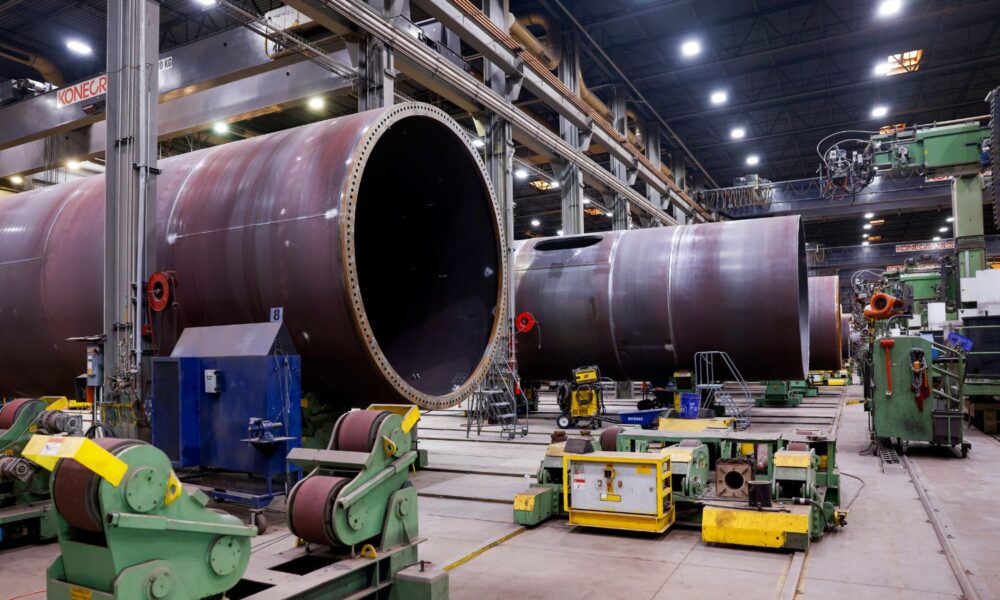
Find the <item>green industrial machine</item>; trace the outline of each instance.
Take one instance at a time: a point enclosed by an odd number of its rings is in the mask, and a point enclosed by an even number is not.
[[[245,599],[300,598],[346,599],[368,597],[395,600],[445,600],[448,596],[448,575],[419,561],[417,494],[407,476],[419,459],[416,443],[416,426],[421,414],[415,406],[373,405],[366,410],[348,411],[335,422],[326,449],[296,448],[289,453],[289,460],[309,472],[292,490],[287,501],[288,527],[304,543],[292,549],[272,555],[252,557],[245,576],[229,594]]]
[[[184,600],[225,597],[249,599],[338,599],[370,597],[391,600],[445,600],[448,596],[448,575],[419,561],[417,495],[407,476],[419,459],[415,444],[418,409],[412,406],[374,405],[368,409],[348,412],[335,421],[326,449],[295,448],[288,460],[310,471],[287,496],[288,529],[300,540],[294,548],[278,553],[251,556],[250,539],[257,531],[233,516],[208,507],[209,499],[202,491],[180,484],[165,453],[138,440],[73,438],[34,435],[23,454],[49,471],[61,554],[48,570],[48,599]]]
[[[672,502],[676,510],[676,522],[701,527],[703,541],[772,548],[803,549],[827,531],[846,524],[846,512],[840,509],[840,475],[836,465],[836,441],[815,432],[804,434],[757,433],[707,428],[696,431],[648,430],[635,427],[612,427],[603,431],[599,441],[586,436],[549,444],[536,476],[538,482],[514,498],[513,514],[516,523],[532,526],[565,513],[566,507],[575,504],[566,498],[588,483],[572,475],[572,466],[582,461],[604,461],[614,473],[641,454],[669,457]],[[617,521],[626,522],[617,509],[607,520],[595,516],[589,521],[610,528]]]
[[[796,407],[801,404],[803,396],[792,389],[791,382],[784,380],[770,380],[764,382],[765,386],[764,395],[755,399],[755,404],[759,407]]]
[[[796,407],[800,405],[805,397],[815,397],[819,395],[819,388],[807,380],[769,380],[764,382],[765,386],[764,395],[755,399],[756,407]]]
[[[63,398],[39,399],[23,398],[9,401],[0,408],[0,542],[24,538],[46,540],[56,537],[56,519],[49,493],[49,473],[23,455],[23,450],[34,433],[79,435],[82,431],[82,418],[80,414],[59,410],[69,403]]]
[[[996,414],[996,400],[1000,393],[1000,374],[970,375],[953,363],[963,360],[934,347],[935,359],[929,349],[907,339],[889,338],[893,331],[904,336],[933,331],[940,342],[950,338],[949,347],[962,344],[953,337],[955,333],[978,333],[981,324],[974,319],[996,313],[1000,275],[987,269],[982,205],[984,171],[1000,172],[999,140],[1000,112],[996,89],[987,99],[991,104],[991,124],[984,125],[981,118],[892,130],[872,136],[863,150],[848,162],[840,141],[825,153],[823,171],[832,182],[856,179],[866,186],[877,171],[898,174],[916,172],[928,177],[952,177],[952,221],[955,255],[943,259],[936,265],[919,265],[910,260],[899,270],[883,272],[877,281],[854,289],[864,313],[855,312],[855,323],[862,324],[864,349],[858,361],[868,405],[873,412],[873,434],[877,440],[895,439],[902,445],[914,441],[952,445],[962,448],[963,456],[969,448],[962,440],[960,424],[954,424],[954,410],[963,410],[982,422],[984,413]],[[933,399],[925,410],[916,409],[917,402],[888,402],[909,393],[896,377],[893,393],[889,394],[889,374],[894,368],[878,366],[888,349],[903,368],[902,377],[917,376],[921,361],[904,361],[906,351],[922,351],[930,370],[927,377]],[[942,359],[963,372],[963,381],[946,388],[936,387],[953,378],[938,374]],[[980,361],[995,348],[972,348],[971,344],[964,344],[969,360]],[[1000,190],[993,186],[994,207],[1000,209]],[[927,392],[913,392],[918,397]]]
[[[865,408],[870,411],[870,423],[873,436],[877,442],[894,442],[904,453],[911,442],[920,442],[957,448],[965,457],[971,445],[964,440],[963,429],[962,391],[964,376],[964,357],[961,352],[917,336],[894,336],[875,339],[872,375],[873,384]]]
[[[930,177],[953,176],[952,199],[953,223],[957,254],[959,275],[963,278],[974,277],[975,273],[986,268],[986,259],[982,203],[983,179],[981,173],[986,165],[992,136],[990,127],[981,125],[977,119],[952,124],[920,126],[873,136],[870,140],[873,152],[873,164],[877,170],[899,173],[919,171]]]
[[[250,558],[250,540],[256,529],[225,513],[208,508],[208,497],[201,491],[184,488],[174,474],[168,457],[156,448],[138,440],[107,438],[32,436],[23,454],[51,472],[50,489],[57,515],[60,555],[48,569],[47,597],[51,600],[77,600],[82,598],[184,600],[205,598],[223,593],[237,584]]]

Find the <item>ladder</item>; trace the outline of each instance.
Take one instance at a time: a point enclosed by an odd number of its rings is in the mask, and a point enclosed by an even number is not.
[[[717,405],[724,406],[725,415],[733,418],[736,430],[744,430],[750,426],[751,412],[754,402],[750,389],[735,364],[727,353],[722,351],[704,351],[695,353],[695,390],[702,396],[702,408],[711,408]],[[736,384],[737,390],[725,389],[723,380],[730,377]]]
[[[528,432],[527,415],[527,405],[525,401],[525,419],[523,425],[520,421],[518,413],[518,397],[514,390],[515,376],[505,358],[499,358],[494,354],[487,374],[471,397],[467,413],[467,423],[466,438],[470,436],[471,431],[474,425],[479,436],[485,424],[499,424],[500,438],[513,440],[517,435],[526,436]]]

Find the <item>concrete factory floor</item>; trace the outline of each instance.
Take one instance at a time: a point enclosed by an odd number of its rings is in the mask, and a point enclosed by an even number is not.
[[[420,425],[421,445],[430,452],[430,469],[417,473],[414,480],[420,495],[421,558],[449,567],[452,600],[565,599],[631,600],[668,598],[815,599],[963,598],[954,570],[964,571],[981,599],[1000,598],[1000,495],[1000,441],[972,429],[968,435],[974,446],[967,460],[953,457],[938,449],[910,448],[910,466],[923,483],[950,548],[945,552],[909,475],[900,465],[883,470],[877,457],[858,454],[868,447],[867,417],[861,405],[845,402],[861,395],[858,387],[830,388],[796,409],[755,409],[752,430],[786,431],[799,427],[838,429],[838,462],[845,475],[842,486],[844,502],[851,507],[847,528],[827,534],[806,553],[787,553],[704,544],[697,529],[674,528],[659,536],[571,528],[560,518],[528,530],[511,523],[513,494],[529,486],[554,427],[553,399],[543,397],[542,409],[552,416],[531,418],[529,436],[501,442],[494,427],[466,439],[463,411],[456,409],[426,414]],[[0,599],[33,592],[42,597],[46,568],[58,553],[58,544],[22,546],[0,552]],[[273,526],[265,536],[254,540],[254,553],[275,553],[290,548],[293,542],[279,514],[271,514]],[[633,401],[608,401],[611,412],[635,405]]]

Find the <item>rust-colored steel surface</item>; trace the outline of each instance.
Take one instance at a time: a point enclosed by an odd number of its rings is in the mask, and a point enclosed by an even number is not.
[[[695,352],[717,350],[728,352],[745,378],[804,378],[808,363],[808,302],[803,230],[798,216],[600,233],[525,241],[518,246],[514,262],[516,311],[531,311],[538,323],[530,332],[516,334],[519,372],[526,379],[565,379],[578,366],[596,364],[604,375],[619,380],[655,380],[668,378],[676,368],[692,368]]]
[[[823,277],[810,277],[808,282],[809,290],[809,320],[810,370],[840,370],[843,365],[839,280],[839,276],[825,276]]]
[[[267,321],[270,307],[283,307],[286,325],[303,360],[304,389],[323,393],[344,406],[407,401],[426,407],[450,407],[469,395],[486,370],[504,310],[506,264],[496,204],[483,162],[459,126],[442,111],[425,104],[405,103],[261,136],[163,160],[158,183],[156,269],[176,272],[176,309],[169,309],[182,327]],[[38,396],[73,390],[73,378],[84,371],[84,346],[66,338],[101,333],[105,178],[97,176],[0,199],[0,394]],[[160,338],[161,353],[168,354],[172,341]]]

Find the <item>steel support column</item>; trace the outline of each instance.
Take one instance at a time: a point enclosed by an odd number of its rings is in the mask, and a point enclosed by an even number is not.
[[[553,162],[553,168],[557,170],[561,192],[561,217],[562,229],[566,235],[584,233],[584,208],[583,178],[579,168],[575,163],[561,159]],[[579,94],[579,44],[578,35],[563,36],[562,59],[558,69],[560,80],[575,94]],[[584,150],[581,146],[581,132],[577,125],[560,114],[559,121],[560,136],[563,140],[578,150]]]
[[[613,215],[612,230],[627,230],[631,228],[631,218],[628,200],[620,194],[610,193],[606,201],[612,208]],[[626,101],[624,90],[617,86],[613,86],[610,105],[614,127],[619,133],[626,134],[627,128]],[[611,155],[609,162],[609,170],[619,179],[628,183],[628,175],[626,165]],[[632,399],[632,381],[616,381],[615,395],[617,399]]]
[[[674,175],[675,181],[681,189],[687,191],[686,176],[686,166],[684,160],[685,154],[681,151],[675,151],[671,153],[671,168]],[[689,221],[686,215],[675,202],[671,202],[672,214],[680,223],[688,223]]]
[[[619,133],[626,135],[627,128],[626,101],[624,90],[614,85],[612,89],[612,96],[610,105],[614,127]],[[624,230],[631,228],[631,220],[629,203],[623,195],[615,193],[612,200],[613,222],[612,228],[616,230]],[[618,179],[629,184],[626,164],[610,156],[609,169]]]
[[[358,43],[359,78],[358,83],[358,111],[365,111],[392,105],[394,101],[395,88],[394,83],[395,77],[393,67],[393,51],[383,43],[370,35],[364,35]]]
[[[954,218],[953,227],[960,277],[965,278],[975,277],[975,273],[986,268],[986,258],[984,236],[983,183],[981,174],[955,176],[952,182],[952,214]]]
[[[509,259],[513,261],[514,219],[513,169],[514,145],[511,124],[493,111],[487,111],[485,140],[486,144],[486,163],[500,210],[503,230],[504,247]],[[504,70],[483,57],[483,70],[487,84],[496,92],[513,100],[507,74]],[[504,27],[508,13],[508,0],[486,0],[483,4],[484,13],[498,26]],[[512,332],[514,302],[508,297],[508,313],[503,331]],[[508,273],[508,294],[513,294],[513,268]],[[504,348],[511,345],[503,340]]]
[[[662,162],[660,153],[661,141],[661,136],[659,126],[654,123],[648,123],[644,126],[643,137],[646,151],[645,153],[647,157],[656,169],[660,169]],[[665,211],[669,211],[669,196],[665,199],[656,188],[650,185],[646,185],[646,196],[649,201],[655,205],[660,207]]]
[[[358,111],[364,111],[392,105],[395,99],[395,75],[393,50],[382,41],[367,33],[363,33],[358,43],[359,80],[358,85]],[[399,0],[368,0],[369,5],[390,20],[408,11],[408,4]]]
[[[148,345],[142,334],[142,313],[146,276],[153,268],[148,249],[154,247],[156,210],[156,119],[158,87],[159,4],[156,0],[109,0],[108,7],[107,52],[108,69],[105,216],[104,328],[105,342],[105,402],[140,403],[143,395],[143,357]],[[118,428],[119,434],[126,438],[136,435],[135,430]]]

